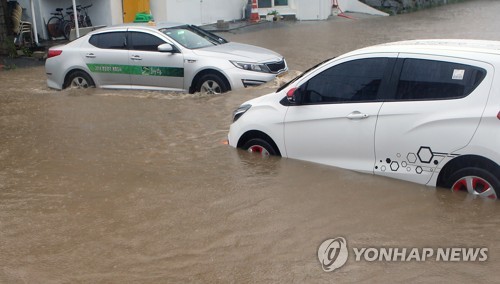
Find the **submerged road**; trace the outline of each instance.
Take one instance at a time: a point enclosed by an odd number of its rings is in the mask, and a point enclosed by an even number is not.
[[[266,160],[223,145],[231,120],[231,112],[244,101],[272,91],[281,83],[318,62],[356,48],[391,41],[421,38],[464,38],[500,40],[500,1],[477,0],[391,17],[372,17],[355,20],[342,18],[319,22],[278,23],[265,29],[250,28],[223,35],[230,40],[258,45],[277,51],[285,56],[291,69],[289,76],[261,87],[232,92],[215,97],[174,93],[93,89],[56,91],[46,88],[44,67],[20,68],[0,74],[0,283],[99,283],[258,282],[312,283],[323,282],[405,282],[464,283],[497,282],[500,276],[500,202],[470,198],[464,194],[303,162],[273,157]],[[344,267],[332,273],[323,272],[317,254],[321,242],[334,237],[345,237],[349,249],[374,247],[421,248],[485,247],[489,250],[487,262],[402,261],[357,261],[352,253]]]

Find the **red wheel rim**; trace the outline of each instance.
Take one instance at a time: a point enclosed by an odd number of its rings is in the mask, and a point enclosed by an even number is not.
[[[263,147],[259,145],[253,145],[248,148],[248,152],[253,153],[257,153],[263,156],[270,156],[270,153]]]
[[[493,199],[497,199],[497,194],[493,187],[484,179],[480,177],[474,176],[467,176],[460,179],[453,184],[452,189],[454,191],[466,191],[470,194],[487,198]]]

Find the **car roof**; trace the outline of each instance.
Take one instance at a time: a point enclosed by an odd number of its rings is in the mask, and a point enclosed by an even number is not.
[[[95,32],[110,31],[117,29],[122,29],[120,30],[131,28],[139,28],[147,30],[148,29],[153,30],[157,30],[165,28],[169,28],[188,25],[188,24],[183,23],[171,22],[153,22],[151,23],[127,23],[110,26],[95,30]]]
[[[446,52],[444,51],[457,52],[462,52],[485,53],[500,55],[500,41],[481,40],[459,39],[426,39],[422,40],[413,40],[393,42],[367,47],[357,51],[370,52],[417,52],[432,53],[436,51]]]

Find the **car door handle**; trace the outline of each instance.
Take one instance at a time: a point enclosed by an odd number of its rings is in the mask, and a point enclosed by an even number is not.
[[[131,55],[131,60],[142,60],[142,58],[138,55],[133,55],[132,57]]]
[[[347,116],[348,119],[354,120],[365,119],[369,117],[369,115],[364,113],[362,113],[358,111],[355,111],[353,112],[348,115]]]
[[[86,56],[88,58],[96,58],[95,54],[91,53],[87,53]]]

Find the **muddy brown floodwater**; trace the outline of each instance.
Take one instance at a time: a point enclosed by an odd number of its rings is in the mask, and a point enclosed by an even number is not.
[[[280,82],[217,96],[206,96],[157,92],[104,90],[100,89],[55,91],[47,88],[43,66],[0,73],[0,283],[147,283],[282,282],[286,283],[347,282],[446,282],[459,283],[498,282],[500,275],[500,202],[468,198],[465,194],[288,159],[275,158],[263,159],[222,144],[230,124],[232,111],[244,101],[272,91]],[[322,60],[362,46],[397,40],[420,38],[467,38],[500,40],[500,1],[468,1],[395,17],[364,17],[355,21],[342,18],[320,22],[279,23],[269,28],[252,28],[222,35],[231,40],[260,45],[277,51],[287,58],[292,75]],[[488,247],[488,260],[484,262],[441,262],[433,260],[422,262],[357,262],[352,254],[344,267],[332,273],[323,272],[317,256],[318,247],[325,239],[344,236],[350,247],[446,248],[457,247]]]

